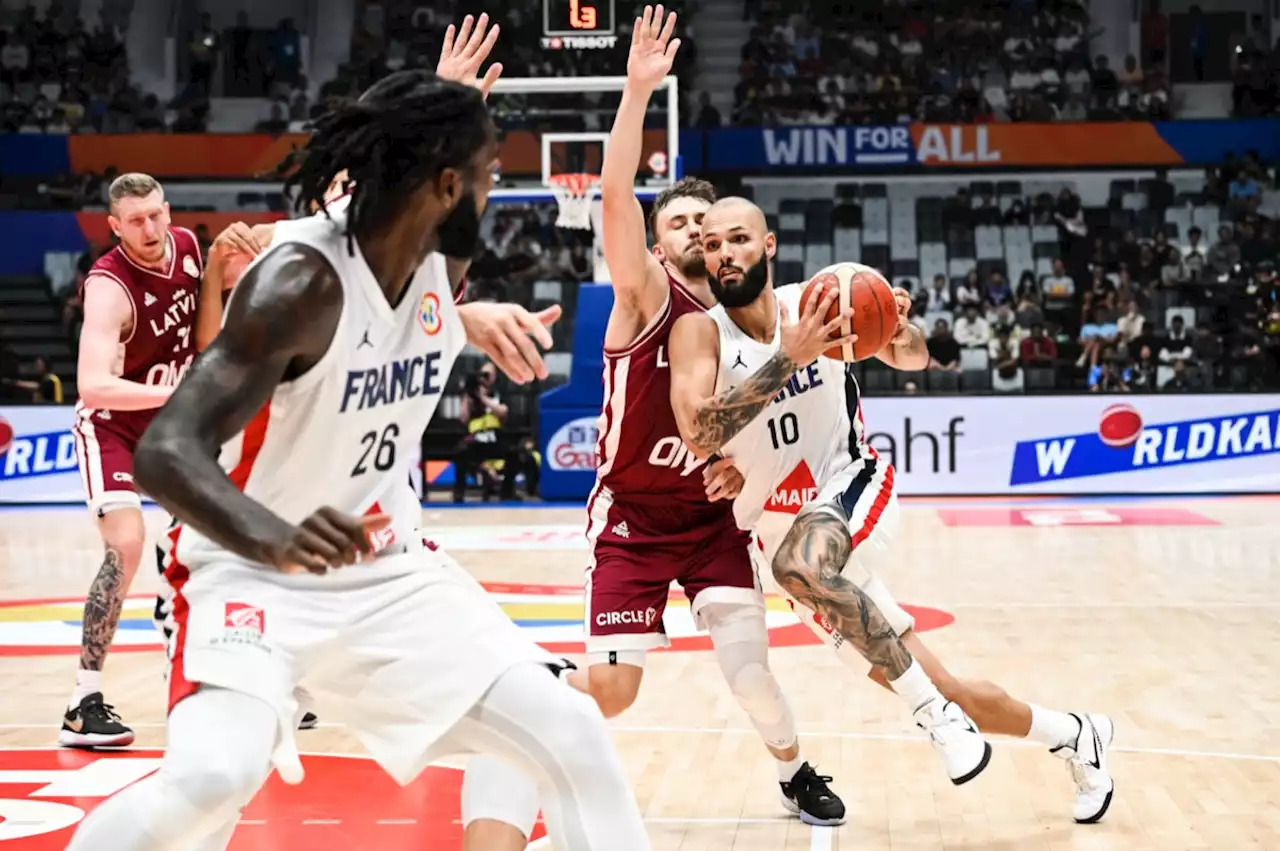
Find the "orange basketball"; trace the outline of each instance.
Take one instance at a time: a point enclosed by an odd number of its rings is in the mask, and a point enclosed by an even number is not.
[[[859,336],[855,344],[833,347],[824,353],[826,357],[847,362],[861,361],[876,355],[887,345],[897,331],[898,311],[892,288],[879,272],[868,266],[847,262],[832,265],[818,272],[806,285],[801,297],[800,308],[802,315],[811,298],[821,298],[828,288],[836,288],[840,294],[828,312],[828,321],[837,317],[841,311],[853,307],[852,332]],[[841,333],[846,334],[851,332],[842,324]]]

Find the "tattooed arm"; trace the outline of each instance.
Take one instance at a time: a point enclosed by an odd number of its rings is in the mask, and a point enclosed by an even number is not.
[[[835,631],[860,652],[873,666],[883,669],[890,681],[898,679],[912,664],[913,659],[882,613],[865,593],[841,574],[853,551],[847,520],[840,505],[829,505],[800,515],[780,545],[772,564],[773,575],[779,586],[797,601],[823,616]]]
[[[839,294],[833,286],[819,299],[811,299],[797,322],[791,324],[785,304],[777,303],[781,319],[777,352],[759,369],[740,384],[716,395],[715,390],[719,366],[719,334],[715,321],[707,315],[699,313],[682,315],[673,326],[668,342],[671,377],[671,402],[682,438],[698,458],[707,458],[715,454],[768,406],[797,370],[810,364],[827,348],[856,340],[856,335],[839,336],[839,327],[851,314],[850,310],[829,321],[824,318]]]
[[[715,393],[719,364],[719,334],[715,321],[701,312],[681,316],[674,325],[669,338],[669,359],[671,375],[671,402],[682,439],[700,459],[715,454],[767,406],[799,367],[780,350],[759,370],[740,385],[719,394]]]

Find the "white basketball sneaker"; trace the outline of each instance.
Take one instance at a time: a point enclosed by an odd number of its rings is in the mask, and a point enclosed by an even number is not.
[[[1073,816],[1076,822],[1082,824],[1092,824],[1102,821],[1111,804],[1115,785],[1108,772],[1107,752],[1114,738],[1114,724],[1108,716],[1097,714],[1071,714],[1080,722],[1081,731],[1075,743],[1050,750],[1052,754],[1067,761],[1076,787]]]
[[[957,704],[949,701],[934,699],[918,708],[913,715],[916,723],[929,734],[935,748],[943,757],[951,781],[956,785],[961,785],[977,777],[988,765],[992,751],[991,745],[984,739],[976,726]]]

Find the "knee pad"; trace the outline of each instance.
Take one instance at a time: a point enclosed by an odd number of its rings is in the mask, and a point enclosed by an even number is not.
[[[711,603],[702,608],[702,616],[711,636],[718,663],[732,694],[769,745],[776,748],[790,747],[796,740],[794,719],[789,705],[768,665],[768,636],[764,609],[753,605]]]
[[[516,828],[527,840],[534,827],[540,807],[538,786],[535,780],[510,763],[482,753],[472,759],[465,771],[461,796],[461,816],[464,829],[476,820],[489,820],[508,824]]]

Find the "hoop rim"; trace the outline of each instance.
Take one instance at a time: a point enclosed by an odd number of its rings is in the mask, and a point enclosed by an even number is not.
[[[554,190],[558,189],[571,196],[579,198],[585,197],[591,189],[600,184],[601,175],[585,172],[566,172],[552,175],[547,178],[548,184]]]

